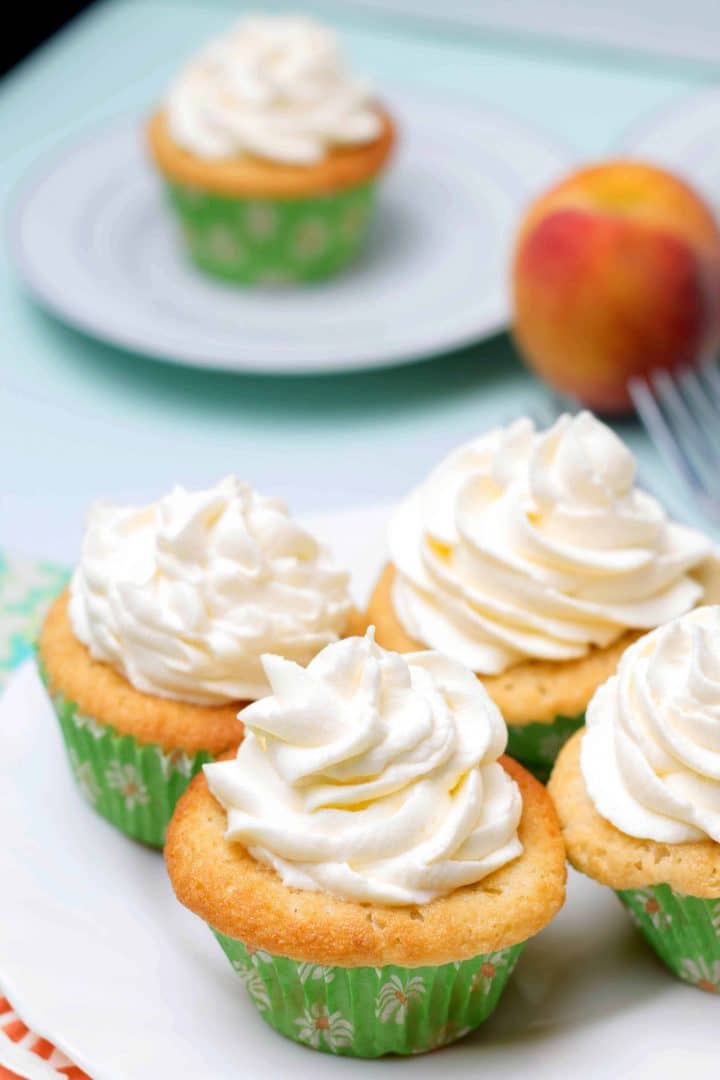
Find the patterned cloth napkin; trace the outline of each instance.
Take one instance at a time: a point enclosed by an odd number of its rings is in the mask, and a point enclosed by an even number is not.
[[[4,687],[13,669],[30,656],[39,625],[51,600],[67,582],[69,571],[55,564],[11,557],[0,552],[0,690]],[[32,1032],[14,1010],[11,1004],[2,994],[2,974],[0,971],[0,1080],[22,1080],[22,1075],[2,1065],[3,1060],[11,1060],[14,1068],[22,1068],[22,1061],[26,1057],[29,1073],[32,1063],[41,1060],[60,1077],[70,1080],[90,1080],[90,1078],[49,1041]],[[4,1045],[9,1046],[8,1040],[14,1045],[12,1057],[3,1053]]]

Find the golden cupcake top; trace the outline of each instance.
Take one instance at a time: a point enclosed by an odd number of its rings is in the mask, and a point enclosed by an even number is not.
[[[350,614],[349,579],[312,535],[291,518],[282,501],[260,495],[232,475],[208,490],[190,491],[178,486],[152,506],[128,507],[99,503],[90,509],[79,564],[71,580],[68,614],[75,637],[86,646],[92,659],[109,665],[143,693],[199,705],[216,705],[261,697],[269,689],[260,657],[268,650],[304,663],[343,633]]]
[[[332,194],[372,181],[387,162],[395,141],[395,125],[368,82],[351,73],[338,42],[332,32],[309,19],[283,16],[248,18],[206,48],[175,80],[160,108],[152,115],[148,127],[149,150],[164,177],[189,188],[231,197],[294,198]]]
[[[178,804],[168,830],[165,858],[177,899],[217,931],[243,942],[249,949],[265,949],[272,954],[315,963],[350,967],[366,966],[442,964],[467,959],[526,941],[550,922],[563,903],[565,892],[565,854],[554,806],[542,785],[508,757],[501,759],[502,767],[521,791],[523,810],[517,833],[523,854],[480,881],[423,905],[388,906],[343,900],[323,892],[288,887],[274,870],[253,857],[243,843],[226,841],[227,814],[209,791],[205,774],[197,775]]]
[[[580,766],[581,753],[586,733],[584,729],[575,734],[561,750],[547,787],[557,809],[569,861],[577,869],[595,880],[616,890],[642,889],[648,886],[667,885],[680,894],[697,897],[716,899],[720,894],[720,845],[709,838],[673,844],[631,836],[621,831],[599,813],[588,793]]]
[[[584,713],[588,702],[599,685],[614,673],[622,653],[638,636],[638,631],[626,633],[606,648],[592,647],[583,657],[560,664],[549,660],[531,660],[522,661],[496,676],[482,676],[483,685],[500,710],[508,724],[551,723],[558,716],[574,717]],[[396,571],[392,564],[386,564],[373,591],[365,619],[376,626],[377,640],[385,647],[401,652],[412,652],[422,649],[421,643],[410,638],[397,617],[392,600]]]
[[[175,143],[202,160],[219,160],[248,156],[286,165],[315,166],[335,147],[367,145],[378,139],[384,126],[371,84],[351,71],[336,36],[330,29],[304,16],[252,16],[244,19],[225,34],[212,41],[184,68],[169,90],[164,106],[169,131]]]
[[[720,845],[720,606],[700,608],[659,628],[639,640],[625,652],[616,674],[596,692],[587,710],[587,729],[582,745],[580,765],[587,792],[599,814],[626,835],[671,844],[710,839]]]
[[[390,526],[389,545],[395,570],[391,599],[397,619],[410,639],[453,656],[481,675],[498,676],[526,660],[567,663],[589,655],[594,648],[605,649],[630,631],[650,629],[688,611],[705,599],[704,568],[714,556],[712,542],[698,531],[669,520],[658,501],[635,484],[636,468],[632,453],[608,427],[587,412],[561,418],[547,431],[538,431],[528,419],[488,433],[451,453],[398,509]]]
[[[559,811],[570,862],[585,873],[619,891],[664,883],[683,895],[706,897],[720,896],[720,607],[701,607],[643,636],[624,653],[617,673],[598,689],[587,710],[587,728],[574,736],[561,752],[548,786]]]
[[[242,738],[242,722],[237,718],[241,702],[235,701],[220,705],[206,706],[144,693],[131,685],[126,678],[107,663],[92,659],[88,649],[76,638],[68,616],[69,593],[66,589],[50,607],[41,629],[38,642],[38,654],[51,696],[59,696],[75,704],[80,715],[91,718],[119,735],[129,736],[141,743],[156,746],[169,753],[181,751],[191,755],[204,751],[216,756],[236,747]]]
[[[402,656],[378,647],[371,628],[364,637],[349,638],[323,649],[305,668],[278,656],[262,657],[272,694],[242,710],[245,736],[234,760],[204,766],[209,788],[227,812],[226,840],[244,845],[256,860],[272,868],[288,887],[323,892],[347,900],[395,905],[420,905],[480,880],[522,855],[517,829],[522,811],[521,791],[499,763],[508,735],[502,716],[474,675],[457,663],[431,651]]]

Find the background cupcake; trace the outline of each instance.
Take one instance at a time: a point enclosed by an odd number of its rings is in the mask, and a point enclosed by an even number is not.
[[[191,257],[205,271],[236,282],[274,284],[322,278],[338,270],[357,254],[367,231],[374,200],[376,179],[386,162],[394,141],[394,125],[367,82],[351,75],[333,32],[307,18],[282,16],[243,19],[230,33],[210,43],[183,71],[150,122],[148,135],[152,157],[164,178]]]
[[[561,753],[549,784],[559,811],[570,860],[581,871],[615,890],[651,946],[678,977],[703,989],[720,993],[720,607],[703,607],[641,638],[624,654],[617,674],[597,691],[587,711],[587,730],[576,735]]]
[[[615,671],[619,658],[638,633],[672,619],[701,603],[716,584],[711,540],[694,530],[669,521],[657,500],[635,487],[635,463],[631,452],[608,427],[586,412],[561,418],[547,431],[537,432],[526,418],[467,443],[445,459],[400,507],[389,527],[390,559],[372,598],[368,614],[381,644],[403,651],[426,645],[454,657],[477,673],[509,724],[509,752],[545,779],[562,743],[583,723],[584,711],[596,688]]]
[[[456,663],[431,652],[402,657],[376,646],[371,632],[328,647],[305,668],[271,655],[263,660],[273,694],[245,710],[246,736],[235,758],[205,767],[180,802],[169,829],[165,860],[178,898],[210,925],[264,1019],[286,1036],[326,1052],[366,1057],[431,1050],[461,1037],[484,1020],[494,1008],[525,941],[549,922],[564,900],[565,860],[554,810],[545,790],[514,762],[499,759],[507,737],[502,717],[474,676]]]
[[[56,711],[77,783],[95,808],[127,834],[150,844],[161,845],[176,800],[203,763],[238,744],[243,734],[237,715],[243,704],[269,691],[259,656],[268,649],[304,662],[342,634],[350,617],[348,575],[335,567],[327,553],[308,532],[290,518],[281,501],[261,496],[232,476],[207,491],[190,492],[178,487],[154,505],[140,508],[96,504],[90,511],[80,561],[68,589],[53,605],[42,628],[38,651],[40,668]]]

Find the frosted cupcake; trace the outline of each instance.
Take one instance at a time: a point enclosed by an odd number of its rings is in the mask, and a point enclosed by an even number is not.
[[[631,452],[610,429],[587,412],[561,417],[549,430],[538,432],[526,418],[465,444],[445,459],[399,508],[389,529],[390,560],[372,597],[368,614],[381,644],[404,652],[424,646],[440,650],[474,670],[502,711],[509,728],[509,753],[545,778],[562,744],[583,722],[585,709],[597,687],[614,672],[621,655],[638,634],[680,615],[707,600],[718,571],[710,540],[698,532],[670,521],[657,500],[635,487],[635,463]]]
[[[597,691],[587,711],[587,730],[576,735],[561,752],[549,786],[557,805],[571,862],[584,873],[615,890],[642,932],[664,962],[680,978],[704,990],[720,993],[720,607],[705,607],[692,612],[645,636],[625,652],[617,674]]]
[[[89,514],[80,563],[67,590],[54,603],[42,628],[38,649],[40,668],[57,715],[76,781],[95,809],[129,836],[161,847],[175,802],[202,764],[238,745],[243,733],[238,711],[270,690],[260,658],[269,649],[303,663],[341,636],[352,618],[346,573],[336,569],[328,554],[308,532],[290,518],[281,501],[261,496],[232,476],[207,491],[190,492],[178,487],[154,505],[139,508],[96,504]]]
[[[362,1057],[422,1052],[451,1042],[478,1026],[495,1007],[524,943],[551,920],[564,899],[565,859],[554,808],[543,787],[510,759],[500,759],[507,736],[501,715],[473,675],[457,663],[430,651],[403,657],[376,646],[371,632],[327,647],[306,668],[272,655],[263,660],[273,694],[244,710],[246,737],[234,758],[206,766],[181,799],[169,828],[165,859],[178,899],[209,924],[263,1018],[283,1035],[325,1052]]]
[[[209,44],[182,72],[150,122],[148,133],[151,156],[163,177],[192,260],[204,271],[238,283],[278,284],[317,279],[333,274],[356,256],[367,233],[378,177],[386,163],[395,140],[393,122],[367,81],[352,75],[333,32],[307,18],[284,16],[246,18],[225,35]]]

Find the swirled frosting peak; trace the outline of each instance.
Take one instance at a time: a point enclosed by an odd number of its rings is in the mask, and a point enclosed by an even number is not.
[[[334,33],[306,17],[256,16],[243,20],[229,33],[210,43],[183,71],[169,92],[165,109],[171,135],[180,146],[204,159],[224,159],[246,154],[290,165],[312,165],[322,160],[330,148],[340,145],[357,145],[372,142],[380,135],[382,123],[369,85],[350,74]]]
[[[587,727],[581,747],[581,767],[587,791],[601,816],[627,835],[671,844],[710,838],[720,844],[720,606],[699,608],[643,637],[625,652],[616,675],[598,689],[587,711]]]
[[[75,636],[88,647],[92,658],[109,663],[141,691],[193,703],[210,705],[257,698],[269,691],[260,656],[269,649],[304,663],[342,633],[350,608],[347,574],[335,568],[327,553],[307,531],[290,518],[282,501],[259,495],[232,475],[208,490],[193,492],[178,487],[154,505],[138,508],[97,503],[90,509],[80,563],[72,579],[69,615]]]
[[[607,426],[587,412],[563,416],[548,430],[538,432],[527,418],[486,434],[453,452],[402,505],[392,521],[389,539],[395,574],[392,602],[401,624],[414,640],[451,655],[479,674],[494,675],[525,659],[568,660],[583,656],[593,645],[607,646],[629,629],[650,629],[689,610],[704,598],[701,569],[713,549],[710,541],[698,532],[670,521],[657,500],[635,487],[635,463],[631,452]]]
[[[243,843],[254,857],[275,869],[287,886],[322,891],[344,899],[394,905],[423,903],[479,880],[518,856],[523,851],[516,832],[522,809],[519,789],[497,760],[506,743],[506,729],[501,715],[475,677],[460,665],[433,652],[399,655],[378,647],[371,629],[364,638],[350,638],[325,648],[306,668],[272,655],[263,660],[273,694],[243,710],[246,736],[234,760],[204,767],[211,791],[228,812],[227,839]]]

